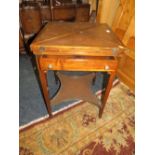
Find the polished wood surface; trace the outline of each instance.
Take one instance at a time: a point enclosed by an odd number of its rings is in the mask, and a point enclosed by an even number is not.
[[[64,23],[59,22],[55,23],[48,23],[42,30],[39,34],[38,37],[34,40],[32,45],[31,46],[32,51],[36,54],[51,55],[75,55],[94,56],[109,56],[117,54],[117,50],[118,51],[123,48],[123,46],[121,42],[112,31],[108,26],[107,24],[103,24],[83,23]]]
[[[99,71],[104,72],[108,72],[109,78],[104,94],[101,105],[99,107],[99,117],[101,117],[112,86],[113,80],[114,80],[118,64],[116,57],[118,53],[124,51],[124,46],[108,26],[107,24],[78,23],[64,23],[56,22],[54,23],[48,23],[42,30],[35,39],[31,45],[31,50],[36,56],[37,64],[39,72],[43,93],[48,112],[50,116],[52,116],[51,111],[52,111],[50,105],[52,102],[49,97],[48,91],[48,87],[46,74],[48,70],[52,70],[57,71],[61,70],[66,71],[89,71],[94,72]],[[63,82],[63,80],[60,81]]]

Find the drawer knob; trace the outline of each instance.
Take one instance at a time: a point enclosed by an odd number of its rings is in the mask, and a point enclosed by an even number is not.
[[[107,65],[105,65],[105,70],[109,70],[111,68]]]
[[[45,51],[45,47],[42,47],[42,45],[39,49],[40,52],[44,52]]]
[[[50,64],[48,66],[49,69],[53,68],[53,66],[54,65]]]

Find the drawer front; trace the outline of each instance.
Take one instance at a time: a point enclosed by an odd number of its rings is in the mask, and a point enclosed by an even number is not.
[[[48,58],[40,57],[39,60],[40,69],[43,70],[58,70],[75,71],[115,71],[117,68],[117,61],[115,60],[106,60],[101,57],[97,58],[96,56],[95,58],[93,57],[90,58],[86,57],[52,57]]]

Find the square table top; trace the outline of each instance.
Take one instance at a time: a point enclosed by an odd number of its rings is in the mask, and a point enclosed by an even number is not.
[[[92,56],[111,56],[115,55],[117,51],[125,47],[123,45],[121,42],[113,32],[107,24],[102,24],[83,22],[84,23],[55,22],[49,22],[39,33],[32,43],[30,47],[34,54],[39,55],[71,55]]]

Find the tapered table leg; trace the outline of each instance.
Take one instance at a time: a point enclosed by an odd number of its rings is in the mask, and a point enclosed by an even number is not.
[[[41,85],[42,89],[42,91],[44,98],[48,113],[50,117],[52,116],[52,112],[50,104],[49,94],[48,89],[47,75],[47,71],[44,71],[40,69],[38,63],[38,59],[36,59],[38,67],[38,69],[40,80]]]
[[[99,118],[101,118],[103,113],[104,108],[107,101],[107,99],[109,95],[110,91],[112,87],[113,81],[115,77],[116,73],[114,72],[110,72],[110,75],[107,86],[106,87],[105,93],[102,95],[104,95],[102,99],[102,104],[100,109],[99,110]]]

